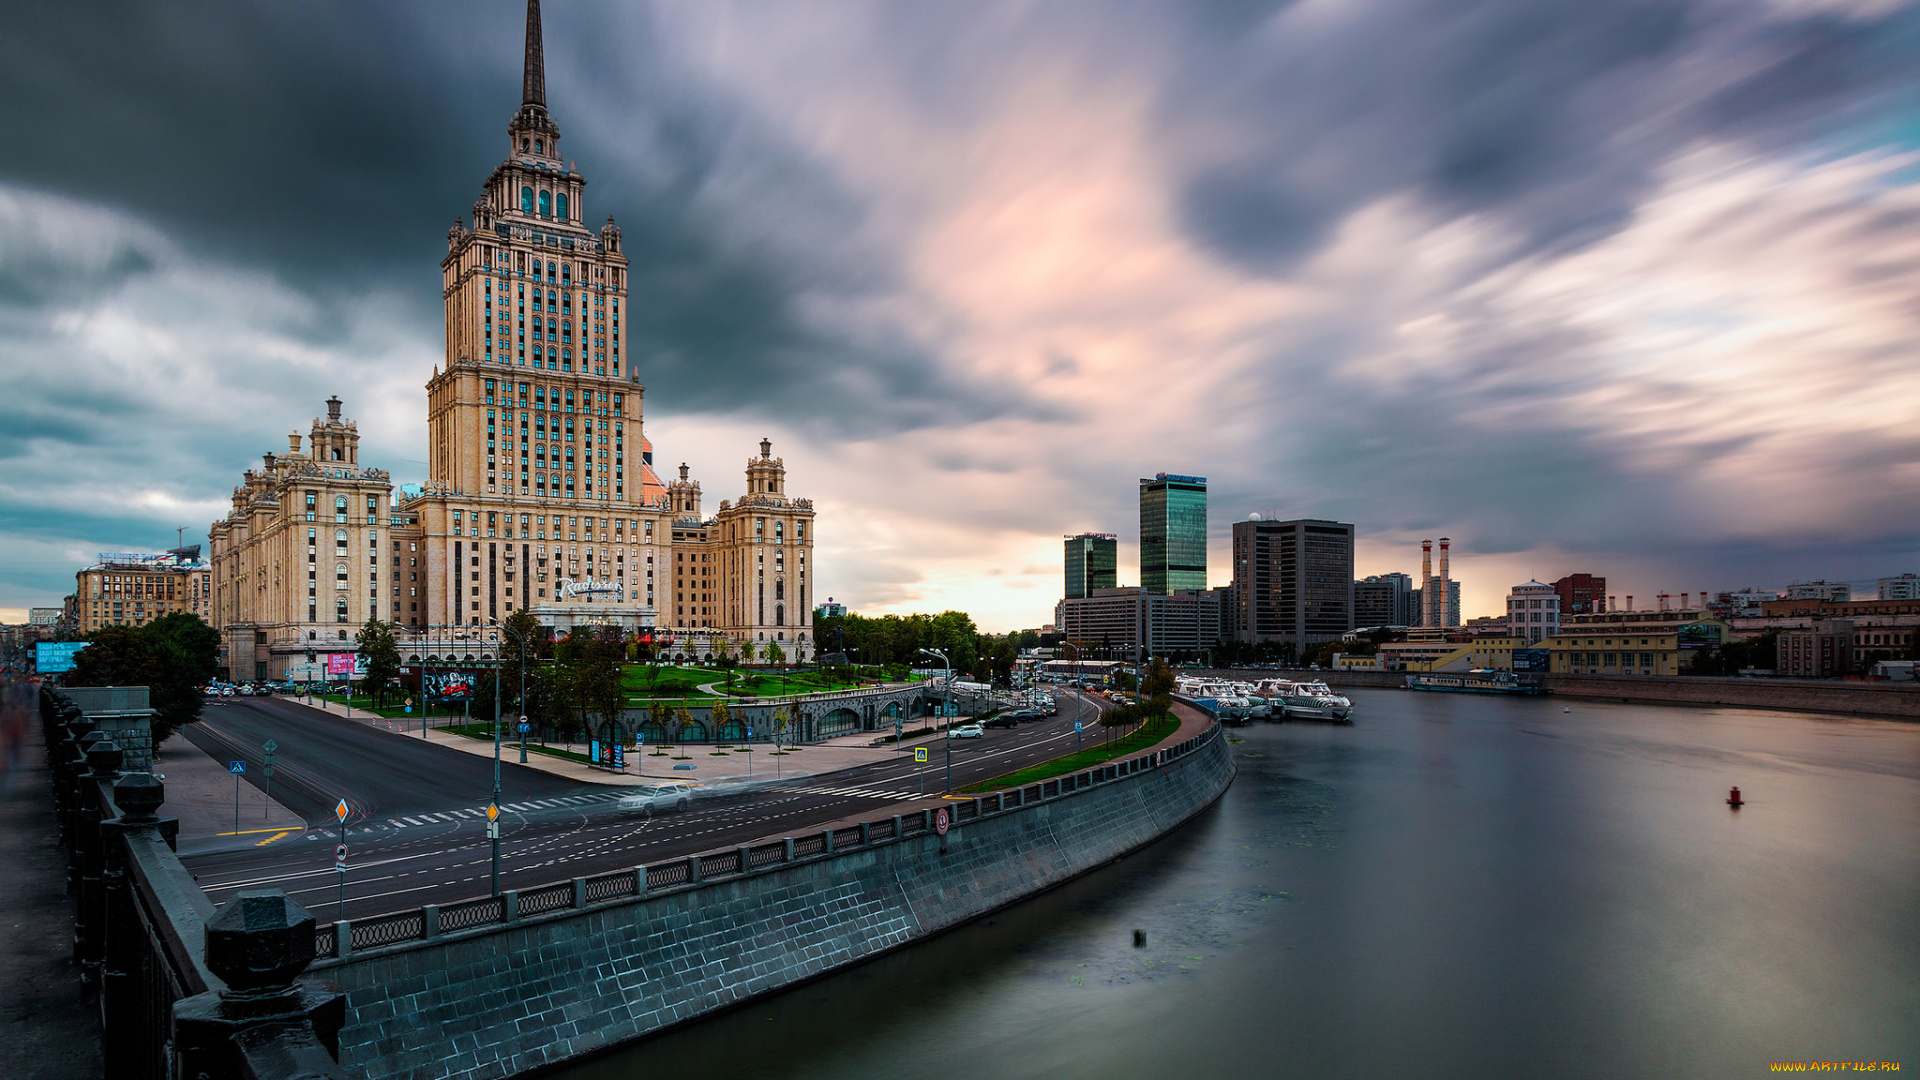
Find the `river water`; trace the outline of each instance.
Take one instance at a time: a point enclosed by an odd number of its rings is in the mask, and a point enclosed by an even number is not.
[[[1114,865],[994,916],[859,967],[582,1064],[559,1074],[570,1080],[962,1076],[986,1078],[1383,1077],[1751,1077],[1777,1060],[1894,1061],[1920,1071],[1920,725],[1796,714],[1355,690],[1357,725],[1259,724],[1234,731],[1239,774],[1222,801],[1172,836]],[[1736,783],[1749,803],[1735,812],[1723,800]]]

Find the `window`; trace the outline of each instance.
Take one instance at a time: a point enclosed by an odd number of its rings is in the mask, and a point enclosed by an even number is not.
[[[347,499],[343,496],[338,496],[335,500],[335,512],[336,522],[343,523],[347,521]]]
[[[550,218],[552,215],[550,196],[548,192],[543,191],[538,194],[539,216]]]
[[[567,194],[560,193],[555,196],[556,202],[556,216],[563,220],[568,219],[568,203]]]
[[[521,193],[521,210],[526,213],[530,213],[534,210],[533,193],[531,187],[523,187]]]

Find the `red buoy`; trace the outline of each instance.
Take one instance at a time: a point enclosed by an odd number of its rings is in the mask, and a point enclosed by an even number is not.
[[[1744,805],[1740,790],[1737,786],[1731,788],[1729,798],[1726,800],[1728,805],[1736,808]]]

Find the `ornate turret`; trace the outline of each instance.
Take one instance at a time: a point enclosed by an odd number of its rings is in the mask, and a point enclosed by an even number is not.
[[[760,457],[749,460],[746,471],[749,496],[758,496],[779,501],[784,501],[784,476],[785,472],[783,459],[772,457],[771,452],[771,441],[763,438],[760,444]]]
[[[559,131],[546,110],[543,46],[539,0],[529,0],[523,73],[523,103],[508,126],[511,143],[510,156],[531,157],[550,162],[557,168],[561,162],[558,150]]]
[[[689,466],[683,462],[679,468],[679,478],[667,485],[667,490],[670,508],[677,520],[700,520],[701,491],[699,482],[689,480]]]

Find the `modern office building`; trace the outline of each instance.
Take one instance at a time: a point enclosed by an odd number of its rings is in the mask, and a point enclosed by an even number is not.
[[[1220,644],[1222,590],[1183,590],[1167,595],[1152,593],[1140,587],[1098,589],[1088,596],[1063,598],[1056,607],[1056,623],[1063,639],[1090,650],[1103,659],[1141,660],[1154,655],[1196,654]]]
[[[1418,589],[1414,588],[1412,576],[1402,573],[1380,574],[1353,582],[1354,623],[1356,627],[1411,626],[1419,624]]]
[[[1354,525],[1317,519],[1268,521],[1256,516],[1234,524],[1232,542],[1234,639],[1245,643],[1288,642],[1300,647],[1337,638],[1354,627],[1353,584]]]
[[[1564,600],[1559,584],[1547,585],[1534,580],[1524,584],[1513,587],[1507,602],[1506,633],[1510,636],[1532,644],[1559,633]]]
[[[1159,472],[1154,478],[1139,480],[1140,518],[1140,585],[1152,594],[1166,595],[1179,590],[1207,590],[1207,521],[1206,478]]]
[[[1560,602],[1560,611],[1564,614],[1601,614],[1607,611],[1606,588],[1606,577],[1580,573],[1562,577],[1551,585]]]
[[[1090,597],[1096,590],[1117,588],[1117,538],[1114,534],[1098,533],[1085,533],[1064,537],[1064,598]]]

